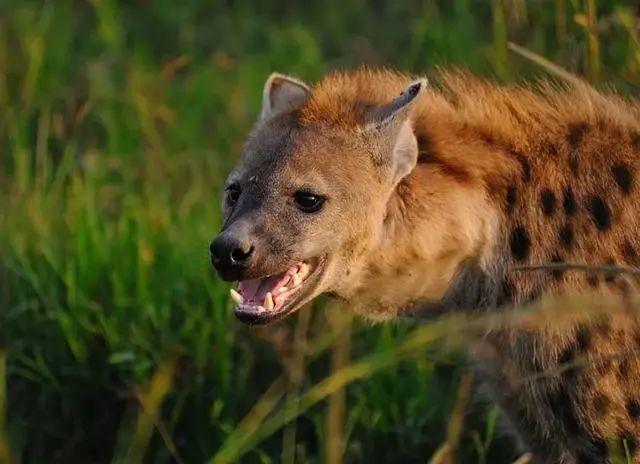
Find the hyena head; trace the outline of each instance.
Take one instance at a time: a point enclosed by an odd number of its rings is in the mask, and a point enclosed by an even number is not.
[[[246,143],[242,159],[228,176],[223,203],[223,228],[210,245],[212,263],[224,281],[238,281],[237,289],[231,291],[237,317],[246,322],[257,324],[278,320],[324,292],[342,296],[350,295],[360,283],[359,275],[371,250],[380,238],[388,202],[398,182],[412,170],[417,160],[417,143],[408,117],[426,84],[425,80],[407,81],[383,102],[364,99],[353,105],[350,122],[338,114],[320,114],[310,117],[314,103],[314,92],[304,82],[274,73],[265,84],[261,115]]]

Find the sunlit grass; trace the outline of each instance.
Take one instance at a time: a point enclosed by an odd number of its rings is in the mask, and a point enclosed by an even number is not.
[[[352,383],[372,376],[375,372],[400,362],[408,358],[428,356],[425,350],[435,342],[446,342],[448,349],[472,346],[490,331],[502,328],[528,330],[547,328],[552,324],[554,328],[573,327],[577,323],[591,324],[602,320],[603,315],[610,316],[636,310],[640,301],[638,297],[628,298],[622,303],[620,299],[595,295],[546,298],[528,308],[520,308],[505,312],[470,315],[454,314],[414,329],[409,336],[391,349],[368,355],[359,360],[335,370],[327,377],[313,385],[298,396],[296,408],[288,408],[286,403],[281,405],[282,413],[274,411],[269,418],[264,414],[267,410],[261,407],[249,414],[243,424],[250,424],[229,438],[211,462],[217,464],[235,462],[245,453],[319,402]],[[444,456],[454,456],[461,440],[462,424],[472,380],[469,374],[465,373],[462,378],[447,429],[447,440],[434,457],[439,462],[448,462]],[[537,374],[538,377],[561,375],[566,370],[595,360],[578,357],[572,361],[558,366],[558,370],[550,370]],[[268,410],[272,410],[274,405],[272,390],[280,391],[280,379],[270,387],[270,393],[260,402],[269,405]],[[618,356],[634,357],[640,354],[636,352],[622,352]],[[522,378],[521,382],[528,382],[531,378]]]

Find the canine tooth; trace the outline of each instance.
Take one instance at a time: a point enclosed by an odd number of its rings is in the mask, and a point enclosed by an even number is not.
[[[302,278],[304,278],[308,275],[309,271],[309,266],[305,263],[303,263],[300,267],[300,268],[297,274]]]
[[[265,297],[264,299],[263,306],[266,310],[272,310],[274,307],[274,303],[273,299],[272,294],[271,292],[268,292]]]
[[[237,304],[242,304],[244,303],[244,299],[236,290],[232,289],[230,289],[230,295],[232,300]]]
[[[302,280],[299,274],[294,274],[293,277],[293,282],[294,286],[298,286],[302,281]]]

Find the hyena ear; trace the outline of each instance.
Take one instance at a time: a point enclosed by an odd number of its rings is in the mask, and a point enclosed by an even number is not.
[[[272,115],[282,112],[294,110],[302,105],[310,94],[310,88],[304,83],[297,79],[277,73],[272,73],[264,84],[262,108],[260,118],[264,119]]]
[[[409,117],[411,109],[418,98],[424,91],[427,85],[427,80],[423,78],[413,82],[396,98],[387,104],[371,109],[366,117],[365,133],[375,141],[374,162],[389,175],[391,181],[394,185],[411,172],[416,165],[418,153],[418,144]]]

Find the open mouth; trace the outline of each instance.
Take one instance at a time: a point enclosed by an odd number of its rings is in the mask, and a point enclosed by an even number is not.
[[[238,282],[236,289],[230,289],[231,299],[236,303],[235,312],[237,318],[246,323],[253,324],[265,324],[282,318],[300,306],[314,289],[313,284],[318,278],[324,265],[324,259],[319,258],[314,260],[297,262],[281,273],[257,279],[247,280]]]

